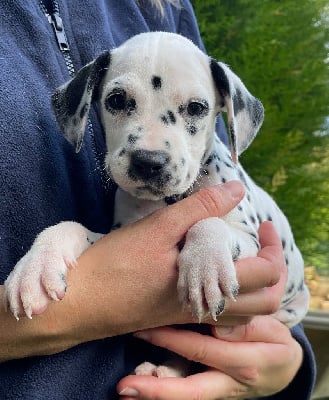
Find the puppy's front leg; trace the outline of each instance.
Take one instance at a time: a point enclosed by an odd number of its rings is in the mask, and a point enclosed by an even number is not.
[[[233,228],[226,222],[219,218],[208,218],[198,222],[188,231],[184,246],[179,256],[178,263],[179,268],[178,291],[179,298],[183,305],[191,307],[192,312],[200,321],[209,313],[215,321],[219,315],[224,310],[225,304],[225,298],[235,299],[238,293],[239,286],[233,261],[237,259],[242,255],[241,244],[246,241],[246,233]],[[257,247],[254,241],[249,240],[250,244],[248,246],[252,248],[254,253],[257,254]]]
[[[66,289],[66,279],[67,269],[76,265],[77,258],[94,242],[103,235],[94,233],[90,231],[80,224],[75,222],[61,222],[42,231],[37,237],[31,248],[28,252],[16,265],[4,283],[4,295],[3,299],[5,308],[9,307],[17,320],[24,313],[31,319],[33,314],[41,314],[52,300],[58,301],[64,297]]]

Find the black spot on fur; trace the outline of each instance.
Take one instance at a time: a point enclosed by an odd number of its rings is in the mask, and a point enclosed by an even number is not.
[[[285,257],[285,261],[287,266],[289,265],[289,261],[288,257]]]
[[[208,166],[216,159],[216,155],[215,153],[211,153],[206,162],[205,163],[206,166]]]
[[[153,76],[152,79],[152,85],[154,90],[160,90],[162,86],[162,79],[158,76]]]
[[[171,149],[171,145],[169,141],[165,141],[165,147],[167,150]]]
[[[87,236],[87,241],[90,245],[94,244],[94,241],[88,237]]]
[[[228,181],[224,178],[221,179],[222,183],[226,183]]]
[[[288,295],[292,293],[294,291],[295,287],[295,286],[292,282],[291,286],[289,286],[286,292],[287,295],[288,293]]]
[[[161,120],[165,125],[169,125],[169,123],[168,118],[164,115],[161,116]]]
[[[126,152],[126,150],[124,149],[122,149],[119,154],[119,157],[122,157]]]
[[[239,169],[238,172],[240,180],[242,181],[247,188],[249,191],[249,189],[246,178],[242,170]]]
[[[283,238],[282,241],[282,246],[284,250],[286,246],[286,242]]]
[[[216,165],[216,172],[219,173],[220,171],[220,167],[217,163]]]
[[[138,139],[138,136],[131,134],[129,134],[128,137],[128,143],[131,144],[135,144]]]
[[[272,221],[273,220],[271,216],[269,215],[267,215],[267,219],[268,221]]]
[[[235,116],[241,111],[245,108],[245,104],[243,100],[241,91],[238,88],[233,96],[233,100],[234,114]]]
[[[173,126],[176,122],[176,118],[173,112],[169,110],[168,110],[166,114],[160,116],[161,120],[165,125],[169,125],[169,123],[173,124]]]
[[[184,166],[186,162],[185,158],[182,158],[181,160],[181,164]]]
[[[252,214],[250,217],[251,222],[254,224],[256,224],[256,219]]]
[[[257,240],[257,237],[255,233],[251,232],[249,232],[250,236],[251,236],[255,239]]]
[[[178,109],[178,113],[181,114],[183,114],[186,108],[184,105],[179,105]]]
[[[239,244],[236,244],[236,245],[233,250],[233,254],[232,256],[234,261],[236,261],[240,255],[241,253],[241,249]]]
[[[233,168],[232,164],[227,162],[224,162],[225,166],[230,167],[228,168]]]
[[[259,223],[261,224],[262,223],[262,219],[260,215],[257,213],[257,218]]]
[[[197,129],[196,126],[195,126],[192,124],[186,124],[186,129],[188,133],[192,136],[193,136],[197,133]]]
[[[133,99],[128,100],[127,103],[127,115],[129,116],[131,115],[133,111],[135,111],[137,107],[136,108],[136,103],[135,99],[131,98]]]
[[[167,114],[171,123],[174,124],[176,123],[176,118],[173,112],[169,110]]]

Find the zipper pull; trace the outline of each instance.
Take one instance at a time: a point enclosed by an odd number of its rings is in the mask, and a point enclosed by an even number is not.
[[[48,16],[48,19],[50,23],[53,27],[57,42],[61,51],[65,52],[70,51],[69,46],[64,29],[63,23],[61,18],[58,13],[59,12],[54,12]]]

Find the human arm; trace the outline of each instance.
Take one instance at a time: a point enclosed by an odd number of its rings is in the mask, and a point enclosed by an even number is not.
[[[182,311],[176,295],[176,283],[177,279],[176,260],[178,253],[177,243],[181,240],[189,227],[197,220],[212,215],[224,215],[239,202],[243,193],[241,184],[230,184],[206,190],[159,211],[141,221],[113,232],[94,244],[81,256],[77,269],[69,272],[67,293],[60,303],[52,303],[45,313],[30,320],[22,318],[17,322],[10,313],[5,313],[2,307],[0,313],[0,359],[2,361],[34,355],[53,354],[87,341],[104,338],[148,328],[170,324],[192,322],[190,314]],[[257,284],[251,282],[248,274],[244,273],[243,263],[237,265],[242,290],[250,293],[251,299],[250,304],[254,304],[252,314],[269,312],[273,307],[272,300],[268,302],[268,295],[257,289],[274,284],[280,278],[276,262],[258,257],[249,262],[254,268]],[[229,309],[236,314],[240,314],[238,306],[232,305]],[[264,262],[267,266],[268,274],[264,275]],[[234,188],[237,193],[233,195]]]

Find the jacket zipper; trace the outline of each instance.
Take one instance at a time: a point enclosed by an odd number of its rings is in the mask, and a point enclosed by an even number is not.
[[[70,54],[70,50],[68,41],[65,32],[63,22],[60,16],[59,11],[59,6],[56,0],[47,1],[41,0],[39,2],[41,9],[46,16],[50,24],[52,25],[55,35],[58,46],[63,56],[70,75],[72,78],[75,74],[75,70]]]
[[[69,73],[72,79],[75,74],[75,70],[72,59],[70,53],[70,49],[68,41],[66,36],[62,19],[60,16],[60,12],[59,8],[58,1],[54,0],[39,0],[39,5],[42,11],[45,15],[53,28],[57,43],[60,50],[64,58]],[[107,174],[102,166],[103,164],[98,153],[96,144],[96,140],[92,123],[89,117],[87,123],[87,129],[89,134],[92,139],[92,145],[93,151],[95,158],[96,168],[100,175],[101,180],[102,184],[106,191],[110,188],[111,184]]]

